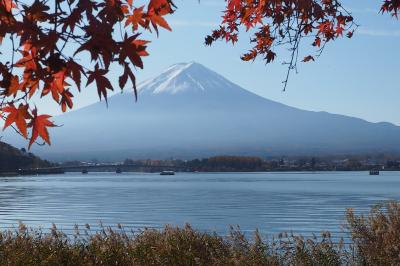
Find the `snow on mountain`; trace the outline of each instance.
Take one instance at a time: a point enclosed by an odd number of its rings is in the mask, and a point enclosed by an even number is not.
[[[217,74],[194,62],[182,63],[173,65],[167,69],[157,77],[144,82],[138,86],[138,90],[142,93],[147,93],[158,94],[165,93],[174,94],[186,92],[188,91],[205,92],[210,89],[217,88],[228,88],[234,85]],[[206,79],[203,77],[209,77]]]
[[[156,77],[138,85],[139,95],[138,103],[134,102],[134,97],[126,93],[110,97],[108,109],[104,103],[97,103],[81,109],[73,111],[56,118],[56,123],[64,125],[52,131],[52,147],[35,147],[34,152],[46,158],[63,160],[95,158],[109,160],[132,158],[190,158],[226,154],[256,155],[260,156],[277,155],[294,155],[307,154],[311,155],[341,153],[380,152],[400,152],[400,128],[388,123],[370,123],[361,119],[326,113],[305,111],[284,105],[261,97],[238,86],[211,70],[195,62],[173,65]],[[19,146],[24,142],[14,136],[5,136],[5,140]]]

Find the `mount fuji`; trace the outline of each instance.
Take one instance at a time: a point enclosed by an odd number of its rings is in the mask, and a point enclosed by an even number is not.
[[[137,104],[130,94],[121,94],[110,97],[108,109],[104,103],[98,103],[65,114],[55,118],[55,123],[64,125],[52,131],[52,147],[35,147],[33,151],[47,159],[60,160],[84,159],[117,160],[128,158],[190,158],[225,154],[266,156],[287,155],[310,155],[383,152],[400,152],[400,127],[387,123],[372,123],[356,118],[322,112],[311,112],[287,106],[256,95],[242,88],[202,65],[193,62],[173,65],[158,76],[138,85],[139,97]],[[15,145],[22,146],[21,142],[17,144],[15,138],[5,139]]]

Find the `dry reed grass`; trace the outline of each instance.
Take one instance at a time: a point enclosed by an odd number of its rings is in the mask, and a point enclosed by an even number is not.
[[[54,226],[47,234],[40,230],[29,229],[21,223],[18,229],[0,232],[0,265],[183,265],[400,265],[400,204],[393,202],[373,208],[367,216],[359,216],[349,209],[347,213],[347,228],[351,236],[352,242],[346,246],[343,242],[334,243],[329,232],[324,232],[319,236],[306,239],[301,236],[282,234],[276,238],[268,239],[262,237],[259,232],[255,231],[253,238],[249,239],[237,228],[230,228],[229,236],[223,237],[213,233],[206,233],[197,231],[187,225],[183,228],[167,226],[162,230],[156,230],[146,229],[139,233],[126,232],[120,224],[117,229],[104,228],[92,234],[89,226],[80,230],[76,227],[73,235],[69,237]]]

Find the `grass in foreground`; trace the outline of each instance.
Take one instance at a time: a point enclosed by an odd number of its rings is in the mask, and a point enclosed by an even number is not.
[[[252,239],[247,239],[240,230],[231,228],[230,235],[226,237],[200,232],[193,229],[188,225],[183,228],[176,228],[167,226],[162,230],[145,230],[139,234],[126,233],[121,225],[116,231],[108,227],[91,235],[89,226],[80,232],[77,227],[72,237],[68,237],[54,226],[49,234],[38,230],[29,229],[21,224],[18,230],[0,232],[0,265],[400,265],[400,203],[388,203],[374,208],[367,216],[359,216],[349,209],[347,213],[347,228],[350,232],[352,241],[347,246],[343,243],[334,244],[328,232],[323,232],[319,238],[315,237],[308,239],[298,236],[282,234],[277,239],[263,239],[256,230]]]

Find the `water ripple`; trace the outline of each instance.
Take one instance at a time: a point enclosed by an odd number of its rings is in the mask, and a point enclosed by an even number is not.
[[[213,173],[179,174],[166,178],[155,174],[113,174],[91,173],[87,175],[75,174],[6,178],[0,179],[0,225],[2,229],[17,228],[18,220],[35,227],[49,228],[53,222],[67,232],[71,232],[75,224],[83,225],[89,223],[95,231],[100,221],[105,225],[114,226],[119,223],[124,224],[128,229],[148,228],[162,228],[165,224],[182,225],[188,222],[198,229],[226,234],[230,225],[239,225],[244,232],[251,232],[258,227],[262,233],[275,234],[284,231],[292,231],[307,235],[328,229],[338,236],[344,236],[340,226],[344,224],[345,209],[350,207],[365,213],[374,204],[387,200],[400,200],[400,172],[385,172],[380,176],[370,176],[365,172],[333,172],[331,173]]]

